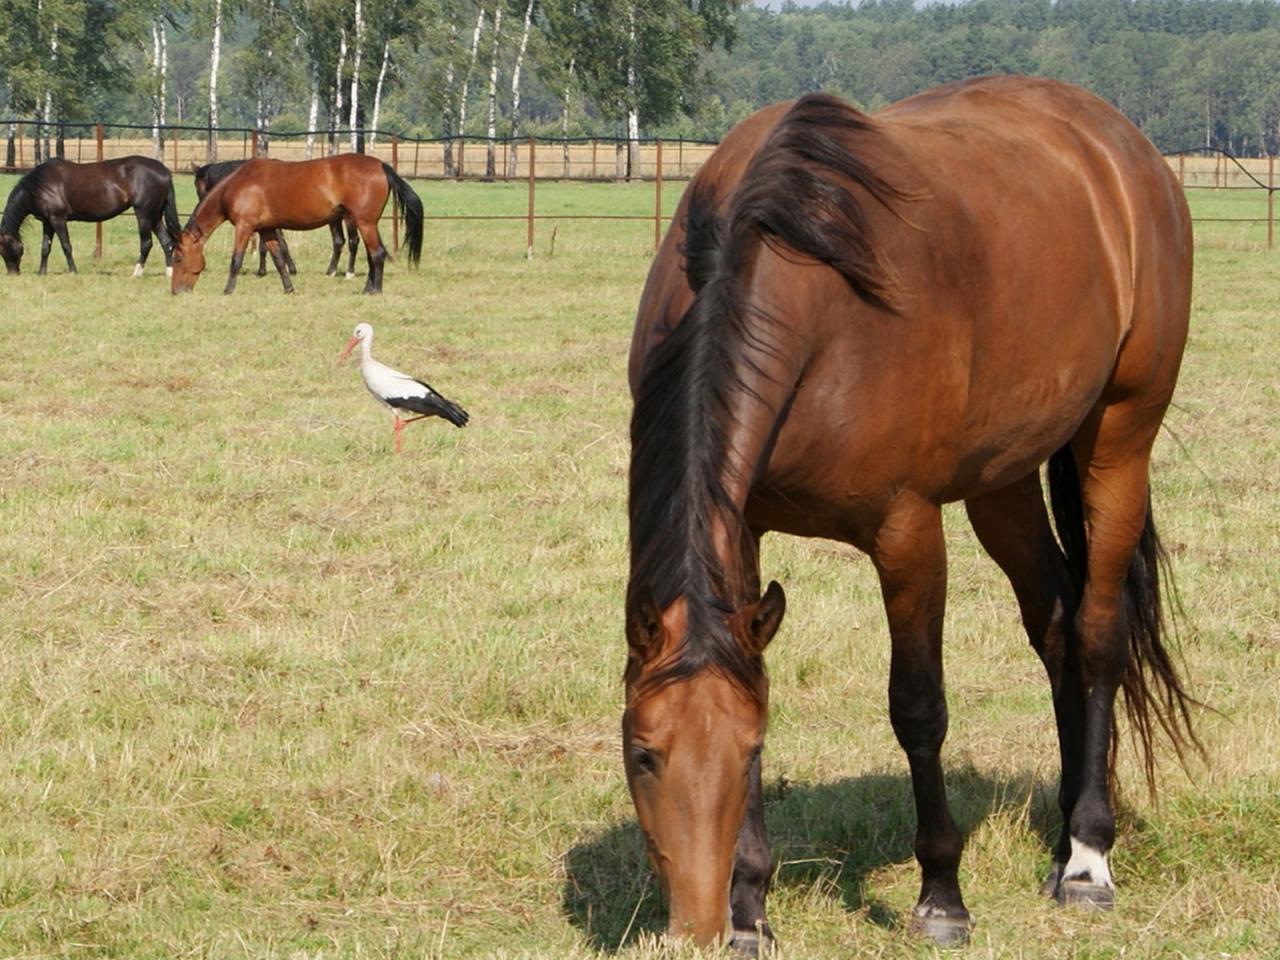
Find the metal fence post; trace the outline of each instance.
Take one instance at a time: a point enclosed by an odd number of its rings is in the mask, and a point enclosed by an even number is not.
[[[95,126],[96,144],[96,159],[100,164],[104,159],[104,129],[102,124],[98,122]],[[95,227],[95,260],[100,260],[103,255],[103,230],[102,223],[100,220]]]
[[[656,142],[656,158],[655,199],[654,248],[656,253],[661,243],[662,235],[662,194],[663,172],[663,141],[659,138]]]
[[[532,259],[534,255],[534,231],[536,164],[535,140],[531,135],[529,142],[528,200],[527,235],[527,259]]]
[[[1275,188],[1274,177],[1274,170],[1275,160],[1274,155],[1268,155],[1267,224],[1267,250],[1273,249],[1274,222],[1274,192]]]
[[[392,198],[392,214],[393,252],[398,252],[399,248],[399,203],[393,191]],[[398,137],[395,133],[391,136],[391,168],[398,173]]]

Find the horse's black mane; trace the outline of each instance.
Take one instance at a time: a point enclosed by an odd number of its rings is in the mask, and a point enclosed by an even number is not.
[[[39,164],[21,178],[11,191],[0,219],[0,234],[18,237],[20,229],[27,216],[34,211],[42,197],[52,189],[50,175],[55,167],[65,162],[58,158],[52,158]]]
[[[631,571],[627,602],[628,617],[647,599],[663,610],[682,595],[687,599],[688,642],[677,659],[645,680],[652,689],[688,678],[707,668],[718,670],[755,698],[763,697],[761,658],[744,650],[731,634],[725,618],[732,610],[734,588],[712,547],[711,531],[721,526],[754,564],[754,543],[741,511],[726,491],[726,428],[755,397],[743,374],[760,371],[759,359],[782,350],[786,331],[771,315],[745,302],[736,279],[758,242],[832,266],[866,304],[890,311],[887,280],[873,245],[864,195],[887,206],[906,195],[881,178],[857,152],[880,136],[873,121],[832,96],[810,95],[796,102],[752,159],[734,193],[722,202],[707,185],[695,185],[686,217],[685,270],[696,298],[683,318],[643,361],[631,427],[630,521]]]

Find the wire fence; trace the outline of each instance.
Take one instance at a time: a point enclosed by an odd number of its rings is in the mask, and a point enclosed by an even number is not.
[[[262,156],[292,161],[356,152],[376,155],[409,179],[526,180],[530,173],[531,152],[526,148],[531,141],[537,145],[534,174],[537,179],[583,180],[690,179],[716,146],[716,142],[678,138],[667,140],[659,171],[656,138],[633,141],[617,138],[550,137],[496,138],[477,137],[417,138],[379,130],[355,131],[264,131],[248,128],[220,128],[216,133],[204,127],[185,125],[148,126],[129,124],[93,124],[9,119],[0,121],[5,137],[4,172],[20,172],[54,156],[81,163],[136,155],[150,156],[165,162],[174,172],[189,172],[206,163]]]
[[[573,219],[653,221],[655,248],[670,217],[663,212],[662,182],[690,180],[716,147],[716,142],[686,139],[629,141],[617,138],[418,138],[380,130],[265,131],[249,128],[211,128],[187,125],[88,124],[0,118],[5,143],[3,172],[20,173],[53,156],[81,163],[141,154],[161,160],[177,173],[189,173],[205,163],[262,156],[293,161],[353,152],[376,155],[409,180],[527,181],[529,202],[523,214],[430,217],[437,220],[502,220],[527,222],[527,251],[532,255],[536,221]],[[1266,194],[1266,210],[1252,217],[1196,217],[1197,222],[1267,226],[1267,249],[1274,246],[1274,194],[1277,188],[1275,157],[1239,158],[1220,148],[1196,147],[1167,154],[1166,161],[1184,189],[1263,190]],[[651,181],[656,187],[653,215],[539,214],[535,205],[537,181]],[[398,227],[398,214],[392,205],[393,229]]]

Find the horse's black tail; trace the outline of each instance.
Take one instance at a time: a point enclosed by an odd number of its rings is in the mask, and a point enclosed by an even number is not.
[[[1141,751],[1148,789],[1155,794],[1155,764],[1154,743],[1157,727],[1165,733],[1185,766],[1188,752],[1205,753],[1191,723],[1190,709],[1201,705],[1188,694],[1163,639],[1165,624],[1161,594],[1161,579],[1172,585],[1167,555],[1157,534],[1148,493],[1144,526],[1128,571],[1124,591],[1129,640],[1129,655],[1122,683],[1126,713]],[[1076,463],[1070,448],[1065,446],[1052,456],[1048,470],[1051,504],[1058,533],[1078,596],[1082,595],[1086,577],[1088,547],[1085,530],[1081,486]],[[1118,730],[1113,724],[1110,762],[1114,779]]]
[[[389,164],[384,163],[383,168],[389,185],[403,209],[406,227],[408,254],[409,263],[416,266],[420,260],[424,228],[424,212],[421,200],[411,186],[393,170]]]
[[[182,229],[178,213],[176,198],[176,192],[171,176],[168,185],[168,191],[163,213],[166,229],[175,244],[182,231]]]

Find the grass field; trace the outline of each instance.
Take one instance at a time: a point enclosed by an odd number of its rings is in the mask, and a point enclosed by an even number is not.
[[[359,297],[360,282],[324,279],[327,236],[297,237],[298,295],[284,298],[275,279],[244,278],[233,298],[222,298],[229,231],[214,235],[210,270],[191,297],[170,296],[157,249],[147,277],[131,281],[135,232],[128,218],[107,225],[107,257],[92,261],[92,227],[73,227],[82,274],[70,277],[55,249],[51,276],[0,277],[0,799],[0,957],[390,957],[655,955],[664,914],[635,827],[619,754],[627,454],[626,348],[652,245],[652,223],[573,222],[540,224],[535,259],[525,260],[523,223],[431,222],[421,270],[390,263],[383,298]],[[969,957],[1273,957],[1280,947],[1280,621],[1280,387],[1276,375],[1280,253],[1265,251],[1265,226],[1200,225],[1193,330],[1179,393],[1153,467],[1155,507],[1186,610],[1179,631],[1193,691],[1219,711],[1200,717],[1209,766],[1163,765],[1160,802],[1146,798],[1132,751],[1123,753],[1117,911],[1099,917],[1060,911],[1036,895],[1056,830],[1055,751],[1046,682],[1023,638],[1010,592],[956,510],[951,510],[947,663],[952,724],[945,754],[957,818],[969,837],[961,879],[978,923]],[[778,865],[770,915],[788,957],[930,955],[903,928],[918,889],[909,780],[886,716],[888,641],[871,564],[841,545],[773,538],[764,547],[763,572],[787,586],[791,612],[768,656],[774,687],[766,762],[768,822]],[[425,376],[473,414],[466,431],[434,421],[407,429],[404,456],[392,455],[390,421],[335,356],[359,320],[375,324],[379,357]],[[548,211],[650,213],[651,187],[540,186]],[[524,212],[522,186],[420,184],[428,212]],[[1200,217],[1265,215],[1261,194],[1195,194]]]

